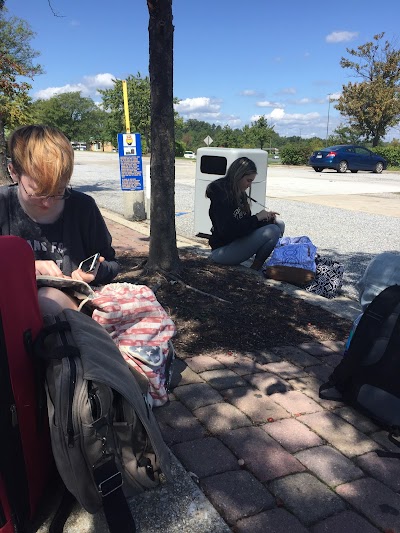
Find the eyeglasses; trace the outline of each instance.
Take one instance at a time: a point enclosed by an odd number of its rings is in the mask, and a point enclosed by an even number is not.
[[[31,199],[36,200],[49,200],[47,199],[62,200],[67,199],[71,196],[72,188],[71,186],[65,188],[63,194],[55,195],[40,195],[28,193],[28,192],[22,182],[22,179],[20,179],[19,183],[22,187],[27,196]]]

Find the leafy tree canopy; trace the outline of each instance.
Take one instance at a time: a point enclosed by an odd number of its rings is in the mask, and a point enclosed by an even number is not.
[[[7,178],[5,130],[13,128],[29,119],[29,105],[31,100],[28,94],[31,86],[27,79],[32,79],[42,72],[42,67],[33,60],[40,54],[31,48],[30,42],[34,34],[27,22],[16,17],[6,18],[7,9],[0,3],[0,181],[4,182]]]
[[[250,134],[249,137],[252,138],[256,146],[262,149],[266,146],[272,146],[273,139],[276,139],[277,135],[274,130],[274,126],[269,126],[267,119],[262,115],[258,120],[252,123],[248,133]]]
[[[139,72],[136,76],[130,75],[126,78],[127,86],[128,102],[130,125],[131,131],[140,133],[145,140],[148,147],[150,144],[150,131],[151,117],[150,94],[150,81],[147,76],[143,78]],[[113,80],[114,85],[111,89],[98,90],[102,97],[102,106],[104,110],[108,112],[108,118],[106,123],[107,135],[108,139],[114,144],[116,144],[117,134],[126,131],[125,123],[124,106],[123,97],[122,80]]]
[[[342,95],[335,107],[348,119],[349,125],[367,141],[372,140],[372,146],[377,146],[381,138],[385,136],[388,128],[397,125],[400,120],[400,50],[396,50],[388,41],[382,42],[384,32],[374,36],[372,41],[360,46],[356,49],[347,49],[347,53],[355,59],[342,58],[340,63],[343,68],[348,68],[354,71],[356,77],[361,78],[361,81],[344,85]]]
[[[105,113],[99,109],[91,98],[81,96],[80,92],[70,92],[68,93],[58,94],[47,100],[40,99],[34,102],[32,108],[33,117],[36,122],[44,123],[59,128],[71,141],[88,142],[92,140],[98,140],[102,135],[101,131],[104,126],[104,117]]]

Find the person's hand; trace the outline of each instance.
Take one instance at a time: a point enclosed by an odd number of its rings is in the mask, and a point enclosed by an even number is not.
[[[97,264],[95,268],[92,272],[86,272],[81,269],[76,269],[76,270],[72,272],[71,277],[76,280],[83,281],[89,284],[90,283],[94,280],[97,274],[100,264],[106,259],[102,256],[100,256]]]
[[[50,260],[35,260],[35,272],[36,276],[41,275],[56,277],[61,277],[61,278],[65,277],[60,269],[54,261]]]
[[[274,223],[276,218],[276,215],[279,215],[280,213],[272,211],[269,211],[263,210],[256,214],[256,215],[259,221],[264,221],[270,223]]]

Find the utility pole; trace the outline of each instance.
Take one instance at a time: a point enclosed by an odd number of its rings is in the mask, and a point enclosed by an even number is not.
[[[328,96],[328,110],[327,123],[326,136],[326,140],[325,144],[326,146],[328,142],[329,128],[329,123],[330,113],[331,95],[333,93],[329,93]]]

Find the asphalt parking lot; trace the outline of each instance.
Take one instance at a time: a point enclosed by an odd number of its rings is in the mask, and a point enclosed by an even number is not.
[[[286,236],[308,235],[317,247],[320,255],[331,257],[345,263],[344,294],[357,300],[356,283],[370,260],[376,255],[384,251],[400,252],[400,173],[386,171],[379,175],[368,172],[339,174],[329,169],[317,174],[311,167],[292,167],[272,165],[268,168],[266,205],[271,209],[279,212],[286,223]],[[118,154],[76,152],[75,171],[71,182],[73,187],[89,194],[95,198],[99,206],[123,215],[123,193],[120,189]],[[196,165],[195,161],[179,159],[176,163],[176,226],[178,235],[196,239],[194,232]],[[143,157],[143,167],[149,166],[149,159]]]

